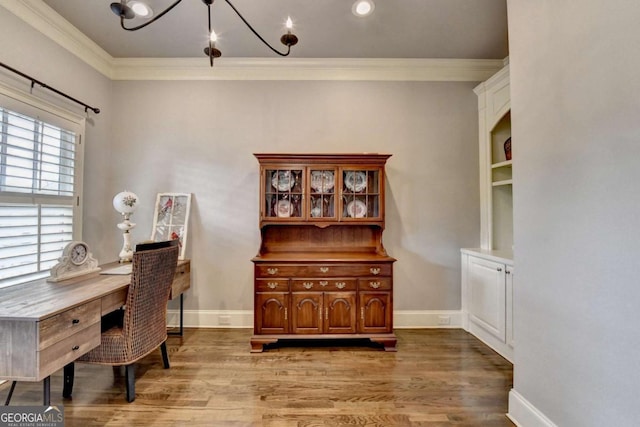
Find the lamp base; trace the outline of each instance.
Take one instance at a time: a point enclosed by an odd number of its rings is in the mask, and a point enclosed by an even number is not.
[[[122,249],[119,254],[119,263],[127,263],[132,261],[133,256],[133,252],[131,244],[129,229],[130,230],[135,227],[136,223],[131,223],[128,218],[128,215],[126,215],[124,220],[122,223],[116,224],[118,228],[123,231],[123,245]]]

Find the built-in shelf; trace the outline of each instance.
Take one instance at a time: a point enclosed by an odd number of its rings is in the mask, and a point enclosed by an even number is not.
[[[512,185],[513,181],[512,179],[507,179],[509,180],[504,180],[493,182],[492,185],[494,187],[509,185]]]
[[[511,167],[513,162],[512,160],[508,160],[501,162],[492,164],[491,167],[493,169],[501,168],[506,167]]]

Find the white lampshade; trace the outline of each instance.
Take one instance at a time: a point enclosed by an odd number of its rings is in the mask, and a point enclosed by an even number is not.
[[[133,213],[136,209],[139,202],[138,196],[134,192],[124,191],[119,193],[114,197],[113,201],[113,205],[116,211],[124,214],[127,213]]]

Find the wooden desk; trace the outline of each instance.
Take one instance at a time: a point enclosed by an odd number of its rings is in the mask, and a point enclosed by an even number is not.
[[[53,373],[99,345],[101,341],[101,316],[124,305],[131,275],[104,275],[94,273],[87,275],[51,284],[44,279],[0,289],[0,379],[19,381],[44,381],[45,405],[49,405],[49,376]],[[181,260],[178,264],[170,298],[180,295],[190,287],[190,260]]]

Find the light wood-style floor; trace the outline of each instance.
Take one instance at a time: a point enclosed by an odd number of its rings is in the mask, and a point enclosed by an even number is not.
[[[316,342],[284,344],[259,354],[251,354],[249,344],[252,331],[245,329],[186,329],[184,337],[168,337],[171,368],[164,371],[159,349],[136,366],[136,401],[126,404],[123,372],[104,366],[77,364],[73,400],[61,398],[62,380],[60,371],[51,378],[51,399],[53,405],[63,405],[67,427],[76,426],[278,426],[514,426],[506,417],[508,393],[512,386],[512,365],[468,333],[453,329],[398,330],[398,353],[387,353],[365,342]],[[19,382],[10,405],[42,405],[42,383]],[[5,400],[10,384],[0,385],[0,400]]]

